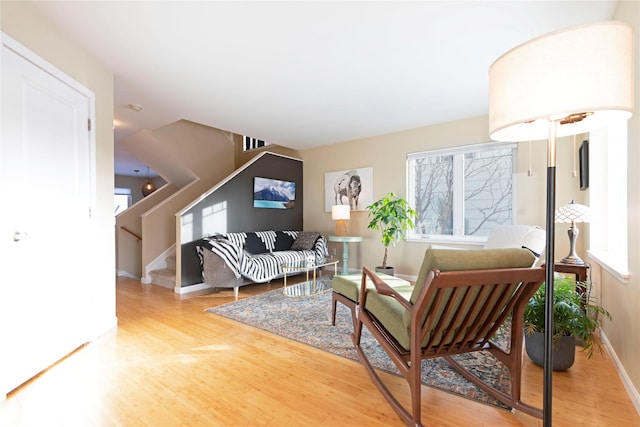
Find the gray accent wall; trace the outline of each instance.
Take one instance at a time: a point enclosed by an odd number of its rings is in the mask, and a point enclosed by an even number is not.
[[[202,283],[200,262],[196,249],[202,238],[216,233],[273,230],[303,230],[303,161],[266,152],[254,160],[210,194],[182,214],[183,222],[183,233],[190,236],[181,244],[182,266],[181,278],[182,287]],[[253,208],[254,177],[260,177],[295,182],[296,186],[295,207],[288,209],[275,209]],[[207,222],[207,215],[214,214],[223,216],[224,229],[212,229],[211,224]]]

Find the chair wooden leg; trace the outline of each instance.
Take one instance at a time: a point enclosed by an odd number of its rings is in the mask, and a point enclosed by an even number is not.
[[[336,292],[332,292],[332,326],[335,326],[336,318],[337,300],[336,296]]]
[[[337,302],[340,302],[348,308],[351,312],[352,322],[355,328],[357,318],[356,313],[356,303],[342,295],[334,291],[332,293],[332,325],[336,326],[335,325],[336,314]]]
[[[413,382],[411,378],[412,373],[406,371],[409,367],[405,364],[401,370],[399,365],[398,367],[401,371],[405,371],[404,377],[408,382],[410,389],[412,410],[412,414],[397,400],[378,375],[375,369],[366,356],[359,344],[359,332],[354,333],[354,343],[360,359],[372,380],[380,392],[401,419],[407,426],[423,427],[421,420],[421,363],[413,370],[417,372],[417,387],[412,386]],[[363,323],[359,317],[358,322],[361,330]],[[373,325],[366,323],[369,330],[372,330]],[[416,413],[416,404],[418,408]]]

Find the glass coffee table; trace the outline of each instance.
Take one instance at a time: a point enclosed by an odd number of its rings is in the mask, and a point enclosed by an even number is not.
[[[305,297],[314,296],[328,291],[332,289],[330,280],[323,280],[322,269],[328,266],[333,266],[333,275],[337,275],[337,265],[339,261],[335,259],[328,258],[324,263],[316,264],[314,259],[310,259],[297,262],[292,262],[283,264],[284,280],[283,295],[290,297]],[[291,278],[292,273],[299,274],[303,272],[306,276],[306,280],[298,283],[288,285],[287,280]]]

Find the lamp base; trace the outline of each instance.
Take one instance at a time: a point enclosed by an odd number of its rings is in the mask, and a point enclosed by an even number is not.
[[[576,256],[573,256],[569,255],[557,262],[560,262],[558,263],[577,265],[584,265],[585,263],[582,259]]]
[[[560,261],[562,263],[576,265],[585,265],[584,261],[579,257],[577,256],[575,248],[576,246],[576,241],[579,234],[579,229],[575,226],[575,222],[572,221],[569,229],[568,230],[568,234],[570,242],[570,251],[568,255]]]
[[[347,236],[347,225],[346,220],[337,220],[336,224],[335,235],[338,236]]]

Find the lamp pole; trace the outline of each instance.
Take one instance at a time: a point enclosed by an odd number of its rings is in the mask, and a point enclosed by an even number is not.
[[[555,232],[555,208],[556,178],[556,161],[557,121],[551,120],[549,124],[549,132],[547,148],[547,179],[546,202],[546,250],[545,269],[545,320],[544,343],[544,360],[543,367],[544,371],[543,392],[543,426],[552,427],[552,383],[553,365],[552,354],[554,319],[553,303],[554,299],[554,254]]]

